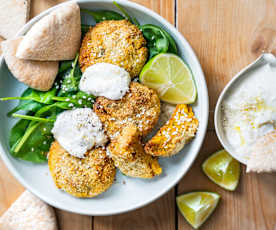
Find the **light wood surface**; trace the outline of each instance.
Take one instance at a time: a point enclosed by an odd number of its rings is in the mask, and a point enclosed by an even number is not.
[[[210,118],[207,136],[196,162],[188,173],[175,188],[158,200],[148,206],[126,214],[107,217],[91,217],[78,215],[62,211],[56,210],[61,230],[120,230],[133,230],[140,229],[153,230],[192,229],[176,209],[175,202],[175,195],[194,190],[202,190],[215,191],[222,195],[222,200],[214,214],[201,229],[246,230],[276,230],[276,174],[257,175],[253,174],[245,174],[244,167],[238,189],[234,192],[228,192],[220,188],[207,179],[201,170],[201,164],[207,156],[221,148],[215,133],[213,123],[213,111],[219,94],[227,82],[242,68],[251,62],[264,51],[276,53],[276,0],[200,0],[137,0],[135,1],[150,8],[157,12],[177,27],[193,47],[198,56],[204,70],[208,86],[210,99]],[[24,189],[10,174],[0,161],[0,216]],[[32,0],[31,17],[64,0]]]

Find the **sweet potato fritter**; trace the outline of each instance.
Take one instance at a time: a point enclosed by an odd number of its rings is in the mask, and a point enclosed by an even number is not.
[[[98,148],[90,150],[86,155],[85,158],[78,158],[71,155],[63,149],[56,140],[52,145],[49,152],[48,159],[48,163],[50,171],[57,188],[61,189],[74,196],[79,197],[93,197],[107,190],[112,184],[115,178],[116,170],[114,166],[114,162],[106,155],[106,151],[102,148]]]
[[[94,64],[103,62],[112,64],[117,65],[125,69],[129,73],[132,78],[138,75],[143,67],[147,59],[148,55],[148,51],[146,47],[146,41],[138,27],[126,20],[108,20],[97,24],[87,32],[82,42],[80,52],[79,61],[82,72],[84,72],[86,68]]]
[[[110,152],[111,156],[114,161],[116,167],[118,167],[121,172],[127,176],[133,177],[144,178],[151,178],[162,173],[162,169],[159,164],[157,158],[153,157],[150,155],[146,154],[141,143],[140,138],[139,132],[136,126],[132,124],[130,124],[124,128],[121,135],[114,139],[108,147],[108,151]]]
[[[169,156],[177,154],[184,146],[186,144],[194,137],[197,131],[198,121],[195,117],[191,107],[184,104],[178,104],[175,109],[175,110],[170,119],[157,133],[151,140],[149,140],[145,146],[145,151],[149,154],[155,156]]]
[[[128,93],[120,100],[111,100],[104,97],[98,97],[94,106],[94,111],[99,117],[101,121],[108,136],[112,139],[119,135],[123,127],[129,124],[135,124],[143,137],[150,132],[157,122],[159,117],[160,111],[160,101],[156,92],[148,87],[136,82],[132,82],[130,85],[130,89]]]

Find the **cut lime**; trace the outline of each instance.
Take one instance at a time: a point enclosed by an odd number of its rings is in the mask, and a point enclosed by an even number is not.
[[[191,192],[186,194],[178,196],[176,199],[177,205],[180,211],[185,218],[188,222],[188,223],[192,225],[193,228],[198,229],[207,219],[213,212],[219,202],[220,196],[219,194],[211,192]]]
[[[240,163],[228,154],[224,149],[213,154],[208,158],[205,161],[202,166],[202,168],[205,174],[215,183],[223,188],[227,190],[234,191],[236,188],[238,184],[240,175]]]
[[[163,101],[175,104],[189,104],[195,102],[197,94],[196,87],[193,78],[192,73],[189,68],[181,58],[176,55],[166,53],[168,54],[160,54],[151,59],[143,68],[140,74],[139,78],[142,84],[154,89],[157,91],[160,98]]]

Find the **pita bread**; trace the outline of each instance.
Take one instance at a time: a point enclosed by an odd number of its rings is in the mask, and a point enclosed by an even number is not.
[[[9,40],[2,42],[2,47],[3,55],[5,59],[7,65],[12,74],[20,81],[24,83],[30,87],[38,90],[45,91],[49,90],[52,86],[58,72],[58,66],[59,66],[58,62],[49,62],[31,61],[19,59],[15,56],[17,48],[21,41],[22,41],[23,37],[20,37],[15,39]]]
[[[8,39],[13,38],[22,26],[27,22],[29,18],[30,4],[30,0],[0,0],[0,13],[1,11],[0,18],[0,35],[6,39]]]
[[[247,163],[247,172],[259,172],[257,173],[265,172],[269,172],[276,171],[276,130],[265,135],[257,140],[257,141],[252,148],[252,152],[249,160]]]
[[[57,230],[57,224],[55,214],[53,208],[49,206],[33,195],[29,191],[25,191],[11,206],[3,215],[0,219],[0,230],[33,230],[37,229],[46,230]]]
[[[2,55],[1,43],[5,40],[0,36],[0,55]]]
[[[31,60],[50,61],[73,60],[80,47],[81,39],[81,28],[80,9],[77,3],[73,2],[69,2],[61,5],[56,9],[36,23],[25,36],[22,42],[18,48],[16,55],[18,58]]]

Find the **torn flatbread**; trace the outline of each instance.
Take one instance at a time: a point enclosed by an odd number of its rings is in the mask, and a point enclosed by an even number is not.
[[[53,10],[50,14],[44,17],[34,25],[26,35],[18,48],[16,55],[18,58],[31,60],[50,61],[70,60],[74,58],[80,47],[81,39],[81,28],[80,9],[77,3],[73,2],[69,2],[60,5],[57,9]]]
[[[1,11],[0,18],[0,35],[6,39],[10,39],[14,37],[21,27],[27,22],[29,18],[30,6],[30,0],[0,0],[0,13]]]
[[[2,42],[2,49],[4,58],[9,69],[14,76],[16,78],[30,87],[41,91],[45,91],[49,90],[52,86],[58,72],[58,66],[59,66],[58,62],[51,62],[31,61],[19,59],[15,56],[17,48],[21,41],[22,41],[23,37],[18,38],[9,40]]]
[[[25,191],[11,206],[3,215],[0,219],[0,230],[33,230],[37,229],[46,230],[58,230],[55,214],[53,208],[48,205],[27,191]]]
[[[276,131],[273,131],[259,138],[252,148],[251,154],[249,159],[247,163],[247,172],[259,172],[257,173],[265,172],[269,172],[276,171]]]

